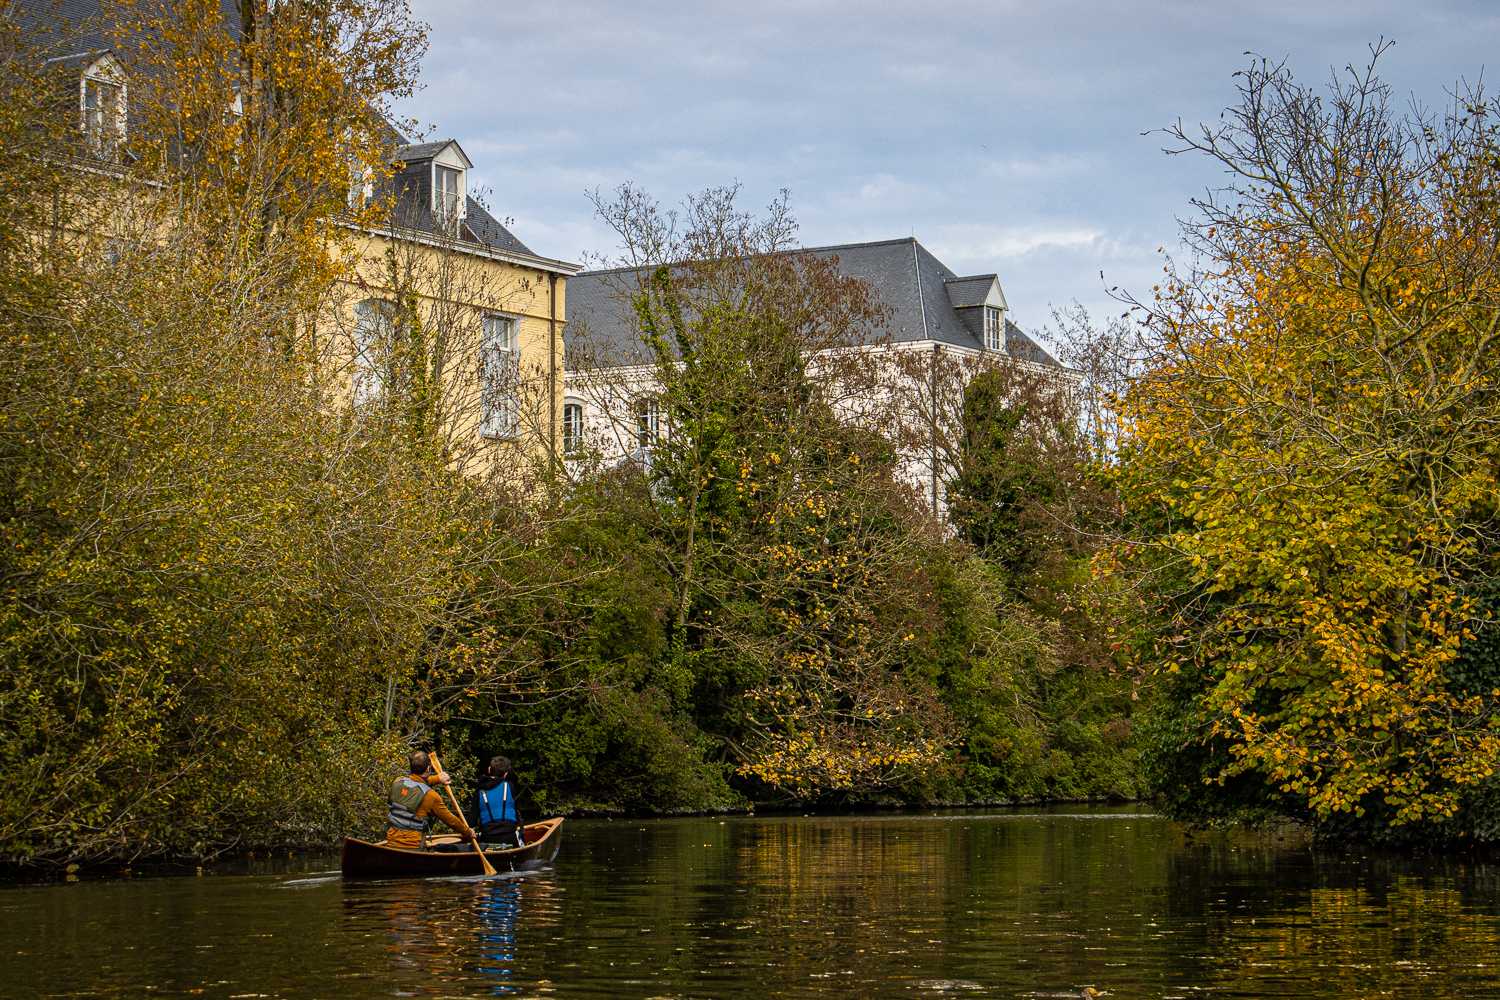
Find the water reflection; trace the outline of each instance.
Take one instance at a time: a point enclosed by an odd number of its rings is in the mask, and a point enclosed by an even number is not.
[[[516,928],[521,912],[521,893],[519,885],[491,882],[483,885],[478,892],[474,908],[480,929],[478,937],[480,962],[475,970],[498,978],[491,991],[498,994],[517,992],[517,987],[510,981],[514,970],[510,967],[516,958]]]
[[[345,972],[345,979],[366,978],[389,984],[385,993],[400,996],[517,994],[518,929],[527,924],[542,928],[555,921],[559,904],[553,898],[559,890],[549,870],[526,876],[503,875],[498,878],[351,880],[341,886],[347,943],[356,949],[375,936],[367,929],[378,920],[384,942],[383,961],[363,973]],[[346,990],[348,996],[363,995]]]
[[[1076,996],[1086,985],[1122,998],[1251,997],[1500,997],[1500,867],[1466,861],[1334,854],[1245,837],[1188,838],[1168,822],[1137,812],[1075,810],[983,815],[705,819],[573,824],[555,870],[495,879],[340,880],[314,865],[257,868],[219,876],[15,885],[0,889],[0,995],[48,970],[38,995],[366,998],[400,996],[621,998],[1040,997]]]

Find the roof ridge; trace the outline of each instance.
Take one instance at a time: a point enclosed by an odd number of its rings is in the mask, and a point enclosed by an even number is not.
[[[821,246],[801,246],[774,252],[778,254],[819,253],[839,250],[911,244],[932,256],[931,252],[921,245],[915,236],[897,239]],[[600,275],[630,272],[660,266],[659,264],[642,264],[596,269],[579,272],[579,276]]]
[[[889,240],[849,243],[843,244],[800,248],[806,252],[814,252],[882,246],[898,245],[908,243],[920,245],[920,241],[915,236]]]

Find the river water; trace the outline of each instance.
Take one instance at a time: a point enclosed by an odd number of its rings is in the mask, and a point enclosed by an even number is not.
[[[225,861],[200,874],[96,877],[0,885],[0,995],[11,997],[371,998],[375,997],[738,998],[793,997],[1074,997],[1086,985],[1120,998],[1500,998],[1500,867],[1466,860],[1318,852],[1274,837],[1185,835],[1176,825],[1139,809],[1048,809],[851,817],[797,816],[567,822],[558,861],[547,871],[492,879],[343,880],[328,858]]]

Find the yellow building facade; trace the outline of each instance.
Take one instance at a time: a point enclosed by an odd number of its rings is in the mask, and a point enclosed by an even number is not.
[[[567,281],[581,266],[535,254],[468,192],[470,161],[456,141],[396,146],[390,156],[390,176],[357,191],[380,221],[347,230],[343,248],[347,275],[324,329],[331,332],[332,356],[346,398],[358,412],[399,398],[402,406],[426,399],[450,465],[467,474],[523,478],[530,471],[559,461],[564,449],[564,341]]]

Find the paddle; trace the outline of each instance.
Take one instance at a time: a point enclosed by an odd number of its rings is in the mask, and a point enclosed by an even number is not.
[[[475,831],[472,843],[481,860],[485,875],[496,875],[497,871],[486,856],[480,844],[477,831]],[[454,809],[456,815],[462,817],[463,814],[449,785],[444,785]],[[443,771],[437,756],[434,752],[430,756],[431,764],[439,774]]]

